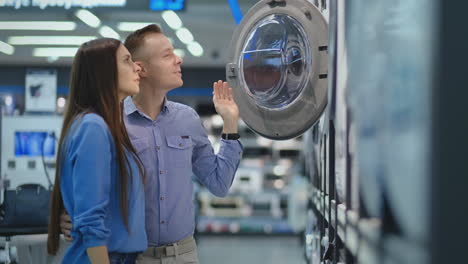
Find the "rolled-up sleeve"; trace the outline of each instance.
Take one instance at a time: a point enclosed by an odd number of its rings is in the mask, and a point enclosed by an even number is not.
[[[221,197],[226,196],[233,181],[235,173],[239,165],[243,148],[242,143],[238,140],[226,140],[222,139],[220,149],[217,155],[214,154],[213,148],[201,123],[196,129],[197,135],[195,139],[195,143],[192,162],[193,171],[195,175],[208,190],[215,195]]]
[[[105,225],[105,221],[110,196],[111,182],[111,160],[112,156],[111,147],[112,142],[109,132],[105,123],[93,120],[89,121],[84,120],[76,134],[73,140],[71,148],[72,152],[73,170],[72,174],[73,182],[74,211],[73,220],[73,226],[74,232],[82,236],[84,244],[86,248],[106,245],[107,240],[110,235],[110,231]]]

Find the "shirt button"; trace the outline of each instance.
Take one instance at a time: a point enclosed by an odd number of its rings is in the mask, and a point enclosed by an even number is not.
[[[164,224],[166,222],[163,220],[162,219],[161,224]]]
[[[181,143],[180,142],[179,147],[182,147],[184,145]]]
[[[164,170],[160,170],[160,174],[164,174]]]
[[[160,146],[156,146],[156,149],[159,150],[160,150]]]
[[[160,200],[164,200],[164,197],[160,197]]]

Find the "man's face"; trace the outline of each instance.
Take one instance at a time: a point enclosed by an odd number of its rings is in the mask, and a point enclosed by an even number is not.
[[[183,85],[181,69],[182,59],[174,53],[174,49],[167,37],[160,33],[156,33],[146,36],[143,46],[141,48],[141,62],[142,68],[141,76],[149,80],[160,89],[168,91]]]

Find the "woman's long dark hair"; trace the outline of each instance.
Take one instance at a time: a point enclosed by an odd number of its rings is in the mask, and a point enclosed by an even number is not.
[[[103,38],[83,43],[75,56],[72,68],[70,88],[67,109],[65,113],[56,162],[56,173],[55,182],[51,199],[50,214],[47,245],[49,254],[56,255],[59,246],[60,226],[60,216],[64,209],[63,201],[60,189],[60,176],[62,155],[64,141],[74,120],[84,113],[95,113],[101,116],[105,121],[113,138],[115,146],[120,182],[120,205],[123,221],[128,231],[128,219],[127,188],[132,176],[129,167],[129,161],[125,151],[129,151],[137,162],[140,174],[144,175],[141,161],[132,145],[126,130],[123,119],[123,106],[119,100],[118,91],[117,61],[116,56],[118,48],[122,45],[119,40],[108,38]]]

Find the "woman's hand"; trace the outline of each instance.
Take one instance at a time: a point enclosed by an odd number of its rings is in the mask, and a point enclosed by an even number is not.
[[[70,217],[65,210],[64,210],[60,216],[60,225],[61,231],[64,236],[64,238],[65,240],[70,242],[73,241],[73,237],[72,239],[71,234],[72,225]]]

